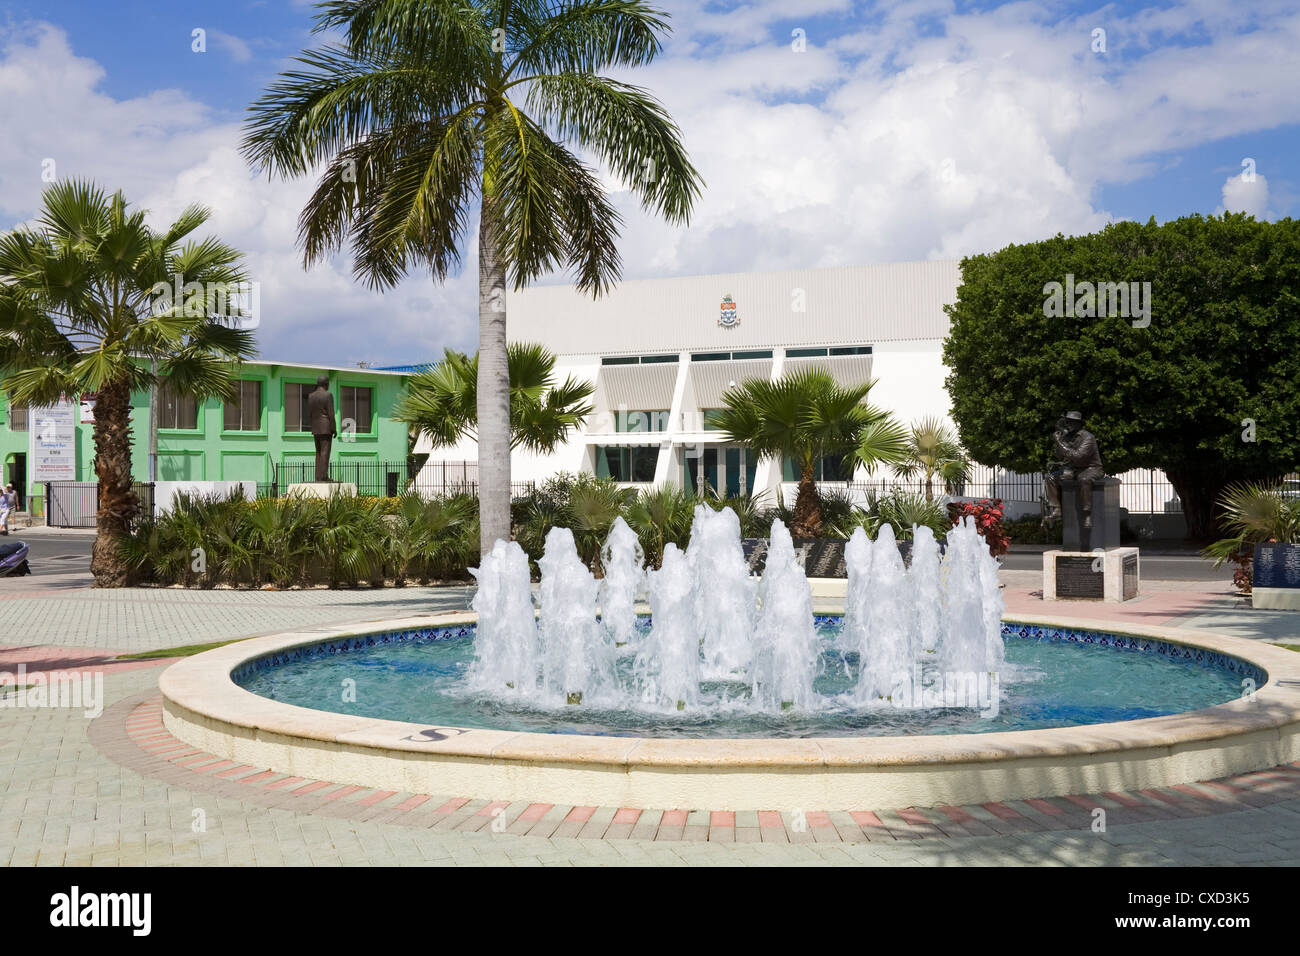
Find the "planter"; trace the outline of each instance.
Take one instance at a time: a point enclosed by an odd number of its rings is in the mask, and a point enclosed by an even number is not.
[[[1280,610],[1300,610],[1300,543],[1270,543],[1255,544],[1253,563],[1253,579],[1252,604],[1254,608]]]

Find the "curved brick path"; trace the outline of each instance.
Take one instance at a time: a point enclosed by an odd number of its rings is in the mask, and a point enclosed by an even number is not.
[[[257,803],[314,812],[327,808],[345,818],[468,832],[485,830],[537,837],[575,837],[610,840],[851,843],[1072,830],[1091,831],[1097,807],[1104,809],[1107,828],[1135,823],[1211,816],[1300,799],[1300,763],[1209,782],[1164,788],[969,805],[834,812],[811,810],[739,812],[701,809],[657,810],[619,807],[561,806],[545,803],[473,800],[467,798],[373,790],[358,786],[299,777],[234,762],[197,749],[177,739],[163,726],[160,694],[148,694],[122,702],[98,720],[91,740],[127,765],[196,792],[222,790],[225,783],[242,784],[241,797]]]

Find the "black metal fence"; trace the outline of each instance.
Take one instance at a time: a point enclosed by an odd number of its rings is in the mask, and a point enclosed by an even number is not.
[[[1022,474],[982,465],[973,465],[966,479],[947,489],[941,479],[935,478],[931,487],[936,496],[947,494],[974,499],[997,498],[1009,502],[1043,503],[1043,475],[1039,473]],[[1141,468],[1116,476],[1122,481],[1120,506],[1133,514],[1182,514],[1181,502],[1173,486],[1161,471]],[[820,484],[824,491],[832,492],[840,488],[854,498],[880,495],[895,491],[922,493],[926,491],[924,479],[888,477],[847,483],[827,482]]]
[[[352,460],[330,461],[328,472],[330,481],[354,484],[359,495],[372,497],[395,496],[401,494],[415,473],[415,458],[401,461]],[[281,464],[273,463],[272,494],[284,494],[291,484],[315,482],[315,464],[311,460]]]
[[[395,497],[409,490],[427,497],[442,497],[462,493],[478,496],[478,470],[476,462],[460,461],[426,462],[412,456],[404,461],[346,460],[330,462],[328,474],[331,481],[355,484],[359,496],[380,497]],[[315,481],[315,463],[306,461],[273,465],[272,482],[258,485],[258,497],[273,497],[285,494],[290,485]],[[511,486],[512,497],[520,497],[535,491],[535,482],[513,482]]]
[[[46,526],[64,528],[95,528],[99,507],[98,482],[57,481],[44,483],[46,502]],[[153,516],[155,505],[155,485],[148,482],[135,482],[132,487],[139,503],[139,510],[135,520]]]

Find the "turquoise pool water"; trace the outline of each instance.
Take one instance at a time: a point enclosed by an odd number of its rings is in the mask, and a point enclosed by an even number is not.
[[[964,707],[853,706],[846,700],[855,678],[856,658],[836,650],[839,620],[822,618],[818,628],[823,637],[822,671],[815,686],[824,701],[815,713],[758,714],[746,707],[747,687],[735,684],[708,684],[700,711],[653,713],[637,708],[600,708],[592,706],[532,706],[469,693],[463,679],[473,656],[473,633],[425,636],[339,651],[310,653],[241,669],[236,681],[252,693],[305,708],[432,725],[556,733],[672,737],[805,737],[972,733],[1064,727],[1161,716],[1206,707],[1240,697],[1244,678],[1263,683],[1263,675],[1242,662],[1207,653],[1188,658],[1155,641],[1140,641],[1132,648],[1092,642],[1092,635],[1004,626],[1007,662],[994,689],[967,684]],[[927,666],[919,682],[935,691],[935,680],[952,680]],[[620,669],[632,667],[631,655],[620,658]]]

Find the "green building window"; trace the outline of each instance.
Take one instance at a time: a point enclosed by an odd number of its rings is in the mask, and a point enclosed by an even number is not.
[[[239,381],[239,398],[235,401],[226,401],[224,405],[224,431],[261,431],[262,382],[255,380]]]
[[[24,403],[19,403],[10,399],[8,406],[8,430],[14,432],[28,432],[28,406]]]
[[[723,430],[718,417],[723,413],[724,409],[703,409],[703,427],[705,431],[718,431]]]
[[[198,403],[194,396],[182,394],[168,382],[164,382],[158,390],[159,425],[159,429],[194,430],[198,429]]]
[[[352,432],[358,434],[369,434],[372,430],[372,389],[367,387],[341,386],[340,391],[341,404],[340,419],[344,424],[350,419],[353,423]]]
[[[308,407],[308,397],[316,387],[313,385],[302,383],[286,383],[284,399],[284,432],[310,432],[311,429],[307,411]]]
[[[596,448],[596,473],[598,477],[609,478],[619,482],[653,482],[659,453],[658,447],[629,447],[601,446]]]
[[[616,432],[661,432],[668,429],[669,410],[636,411],[619,410],[616,414]]]

